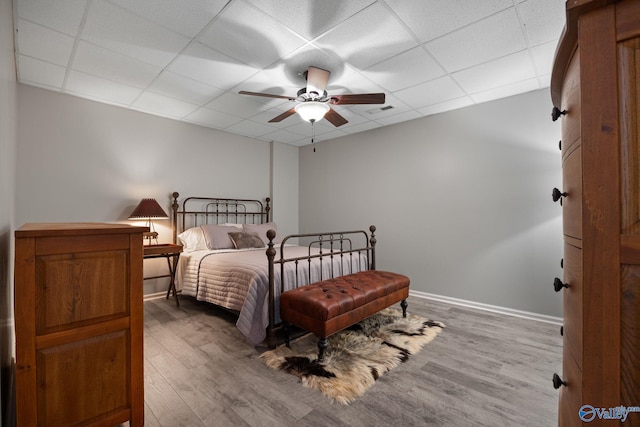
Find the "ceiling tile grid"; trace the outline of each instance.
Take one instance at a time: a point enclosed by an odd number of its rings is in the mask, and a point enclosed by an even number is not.
[[[192,0],[183,3],[172,0],[66,0],[60,3],[42,0],[14,0],[15,45],[18,82],[250,137],[300,146],[314,141],[322,141],[522,93],[548,87],[553,57],[565,16],[563,0]],[[311,125],[295,114],[279,122],[269,121],[297,104],[287,99],[240,95],[241,90],[295,98],[299,89],[306,87],[304,73],[311,65],[331,72],[326,90],[331,95],[384,92],[385,104],[333,105],[333,109],[349,122],[337,128],[325,119]]]

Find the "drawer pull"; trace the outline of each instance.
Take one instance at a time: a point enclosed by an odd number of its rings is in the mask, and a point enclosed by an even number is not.
[[[561,116],[567,114],[567,111],[565,110],[561,110],[554,106],[552,110],[552,121],[554,121],[554,122]]]
[[[560,331],[560,335],[563,336],[564,334],[564,326],[561,326]]]
[[[553,375],[553,385],[554,389],[558,389],[562,386],[567,386],[567,383],[560,378],[560,376],[555,373]]]
[[[562,149],[562,140],[560,140],[558,144],[560,152]]]
[[[564,288],[569,288],[569,285],[565,283],[562,282],[561,279],[560,279],[556,277],[554,280],[553,286],[555,291],[558,292],[559,292]]]
[[[564,268],[564,258],[561,258],[560,265],[561,268]]]
[[[557,202],[559,199],[562,206],[562,202],[561,198],[563,197],[565,197],[569,194],[566,192],[562,192],[558,189],[554,187],[552,191],[552,198],[554,202]]]

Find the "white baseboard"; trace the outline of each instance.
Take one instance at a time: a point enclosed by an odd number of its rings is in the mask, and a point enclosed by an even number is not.
[[[143,301],[147,301],[156,299],[165,298],[166,296],[166,291],[162,292],[158,292],[149,294],[145,294],[143,297]]]
[[[410,295],[420,298],[432,300],[475,309],[501,314],[538,321],[561,326],[563,322],[562,318],[530,312],[524,311],[498,306],[491,305],[460,299],[412,290],[410,290]]]

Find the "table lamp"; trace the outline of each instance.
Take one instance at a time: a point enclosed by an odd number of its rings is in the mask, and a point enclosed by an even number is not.
[[[149,198],[144,198],[140,202],[132,212],[128,219],[131,220],[147,220],[147,225],[150,231],[143,233],[143,238],[148,239],[147,245],[151,245],[151,241],[155,239],[155,243],[158,244],[158,235],[153,224],[153,219],[168,219],[168,216],[155,199]]]

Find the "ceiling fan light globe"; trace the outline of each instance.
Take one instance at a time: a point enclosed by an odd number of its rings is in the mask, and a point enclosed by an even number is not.
[[[295,110],[300,116],[304,120],[312,123],[321,120],[330,109],[330,108],[327,104],[323,102],[312,101],[309,101],[296,105]]]

